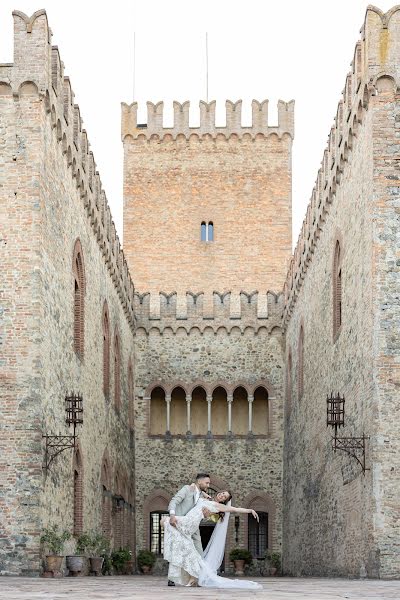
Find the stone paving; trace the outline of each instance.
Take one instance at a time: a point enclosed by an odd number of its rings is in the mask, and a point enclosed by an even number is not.
[[[167,588],[166,579],[158,577],[131,576],[125,577],[42,579],[4,577],[0,579],[0,600],[129,600],[133,599],[144,600],[180,600],[205,598],[209,600],[242,600],[252,598],[260,600],[340,600],[344,599],[357,600],[382,600],[391,599],[400,600],[400,581],[362,580],[329,579],[311,578],[307,579],[293,578],[269,578],[257,579],[263,586],[263,591],[231,590],[218,590],[195,588],[190,589],[180,588]]]

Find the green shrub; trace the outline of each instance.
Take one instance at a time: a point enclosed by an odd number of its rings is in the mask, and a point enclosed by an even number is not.
[[[92,557],[100,557],[109,552],[109,539],[102,535],[98,533],[94,534],[90,534],[84,533],[79,536],[77,542],[77,552],[79,555],[83,554]]]
[[[155,564],[156,558],[156,557],[154,553],[148,550],[140,550],[137,557],[139,567],[145,566],[149,566],[151,567]]]
[[[54,526],[44,529],[40,539],[41,543],[47,548],[52,555],[60,555],[63,551],[64,545],[66,541],[70,539],[71,535],[68,531],[61,532],[58,531],[58,526],[54,524]]]
[[[112,552],[111,557],[111,561],[112,565],[119,574],[124,571],[127,562],[131,560],[132,556],[131,550],[125,548],[121,548]]]
[[[241,548],[234,548],[230,553],[229,557],[232,562],[238,560],[244,560],[246,564],[251,564],[252,560],[252,555],[247,549]]]
[[[281,556],[279,553],[275,552],[267,552],[266,557],[272,567],[276,568],[279,572],[281,568]]]
[[[89,548],[91,544],[91,538],[89,534],[82,533],[77,539],[76,549],[77,555],[85,555],[89,550]]]

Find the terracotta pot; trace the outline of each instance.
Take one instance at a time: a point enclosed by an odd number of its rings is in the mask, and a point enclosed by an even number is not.
[[[149,565],[142,565],[141,569],[144,575],[145,574],[150,574],[152,569],[153,568]]]
[[[102,571],[103,561],[104,563],[104,558],[102,557],[90,557],[90,566],[91,572],[95,573],[96,575],[100,575]]]
[[[46,565],[46,571],[54,573],[55,572],[59,572],[61,569],[62,562],[63,558],[63,556],[55,555],[48,555],[45,557]]]
[[[271,576],[275,576],[277,575],[277,571],[278,571],[276,567],[270,567],[270,574]]]
[[[243,576],[244,574],[244,570],[245,560],[235,560],[234,563],[235,571],[235,575],[239,576]]]
[[[66,560],[67,568],[69,569],[71,576],[78,576],[79,574],[83,569],[83,565],[84,557],[82,556],[78,556],[72,555],[74,556],[66,556]]]
[[[129,575],[133,574],[134,562],[135,561],[131,560],[125,563],[124,573],[128,575]]]

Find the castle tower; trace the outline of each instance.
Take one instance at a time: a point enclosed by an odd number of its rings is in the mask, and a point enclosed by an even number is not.
[[[203,292],[206,304],[211,301],[213,291],[238,293],[242,290],[265,292],[269,289],[278,290],[282,289],[291,254],[291,152],[294,129],[294,102],[278,102],[278,126],[268,126],[268,101],[252,101],[252,127],[241,127],[241,101],[234,103],[228,100],[226,104],[226,127],[215,127],[215,102],[200,102],[200,127],[189,127],[189,102],[174,102],[174,126],[168,129],[163,127],[163,103],[147,103],[147,125],[137,124],[137,104],[122,104],[122,138],[124,145],[124,248],[137,290],[158,295],[158,291],[175,292],[181,297],[189,290]]]

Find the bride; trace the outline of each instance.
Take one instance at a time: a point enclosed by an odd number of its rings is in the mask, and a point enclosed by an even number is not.
[[[217,493],[215,501],[200,497],[195,506],[184,516],[176,516],[176,526],[171,526],[169,516],[163,517],[161,523],[164,528],[164,557],[169,563],[168,579],[180,585],[194,586],[198,584],[204,587],[255,589],[262,589],[261,585],[254,582],[243,580],[233,580],[218,576],[217,571],[223,559],[228,522],[229,513],[251,513],[258,521],[258,516],[255,510],[231,507],[231,494],[227,491]],[[220,516],[209,543],[202,557],[195,548],[192,537],[203,517],[203,507]]]

